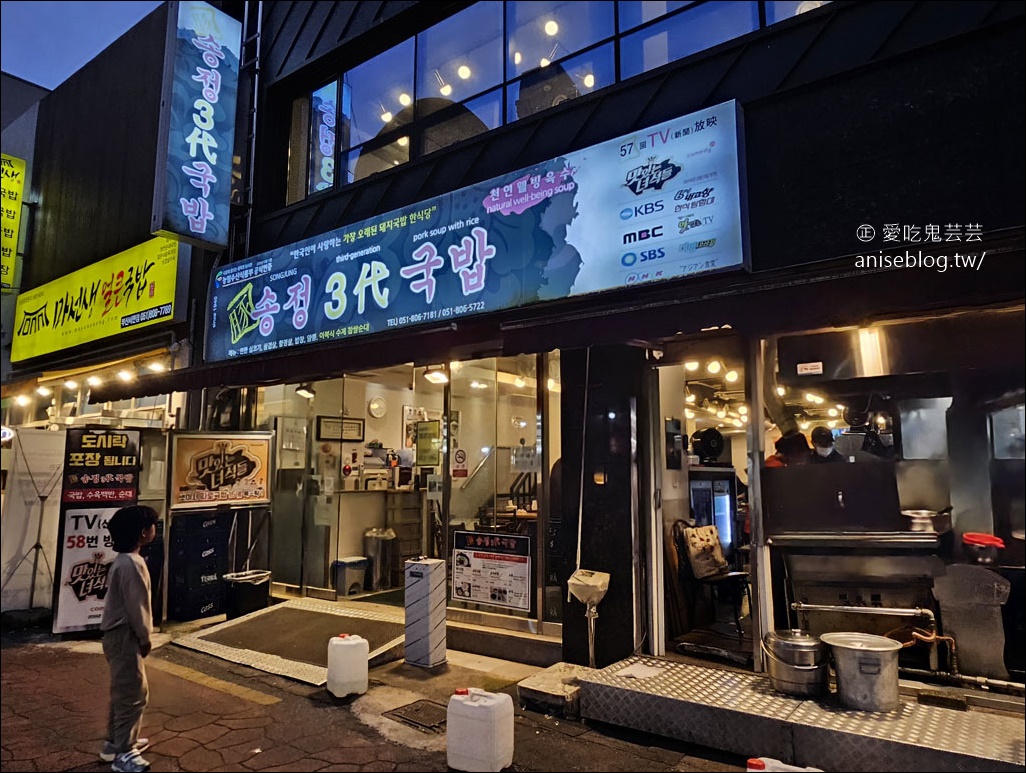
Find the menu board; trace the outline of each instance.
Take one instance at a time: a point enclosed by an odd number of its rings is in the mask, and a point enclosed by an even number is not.
[[[456,531],[452,565],[452,600],[528,611],[530,607],[531,566],[529,537],[510,534]]]

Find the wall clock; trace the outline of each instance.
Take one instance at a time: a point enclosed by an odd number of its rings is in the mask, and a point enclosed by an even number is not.
[[[387,406],[386,402],[383,397],[378,396],[371,399],[368,403],[368,412],[371,417],[378,419],[382,418],[386,414]]]

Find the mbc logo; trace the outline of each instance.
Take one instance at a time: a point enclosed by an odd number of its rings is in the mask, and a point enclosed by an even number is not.
[[[629,244],[653,238],[657,238],[663,235],[662,225],[651,228],[641,229],[637,231],[628,232],[623,235],[623,244]]]
[[[639,217],[653,214],[664,211],[664,204],[662,200],[655,201],[624,208],[620,213],[621,220],[627,221],[634,217]]]
[[[656,249],[625,253],[621,258],[621,264],[625,267],[629,267],[634,265],[639,262],[644,262],[659,259],[665,257],[665,251],[662,247]]]

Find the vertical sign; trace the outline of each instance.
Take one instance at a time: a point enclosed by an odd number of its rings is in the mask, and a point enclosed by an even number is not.
[[[208,247],[218,248],[227,246],[241,39],[241,23],[206,3],[188,0],[170,4],[162,97],[161,125],[151,226],[153,233]]]
[[[107,589],[106,580],[110,565],[116,556],[107,527],[110,517],[121,507],[137,502],[140,452],[140,432],[136,430],[97,430],[74,428],[67,431],[61,505],[59,585],[55,592],[54,634],[96,628],[100,623]]]
[[[21,212],[25,181],[26,161],[3,154],[0,169],[2,173],[2,260],[0,260],[0,290],[10,290],[14,287]]]
[[[333,82],[313,92],[310,111],[311,131],[308,195],[330,188],[334,185],[334,157],[336,142],[337,96],[337,82]]]

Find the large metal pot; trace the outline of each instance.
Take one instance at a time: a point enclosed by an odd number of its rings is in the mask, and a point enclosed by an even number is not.
[[[822,634],[822,640],[831,646],[837,679],[838,696],[845,707],[867,711],[888,712],[897,709],[899,705],[899,692],[898,659],[902,643],[885,637],[857,632],[834,632]]]
[[[766,656],[768,673],[772,687],[776,690],[787,694],[808,697],[822,695],[827,690],[828,664],[828,648],[819,638],[799,629],[766,632],[762,646]]]

